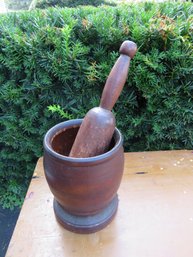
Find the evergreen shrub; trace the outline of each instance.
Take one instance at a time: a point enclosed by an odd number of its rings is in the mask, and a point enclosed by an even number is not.
[[[58,8],[51,8],[47,10],[36,10],[32,12],[13,13],[0,16],[0,146],[1,150],[0,161],[0,200],[3,205],[8,207],[21,204],[30,177],[33,171],[37,158],[42,156],[42,146],[43,136],[49,128],[59,122],[69,119],[83,117],[90,108],[98,106],[101,94],[107,77],[118,56],[118,50],[122,42],[127,39],[135,41],[139,49],[131,65],[127,82],[119,99],[113,110],[117,121],[117,127],[123,132],[125,151],[137,151],[179,149],[193,149],[193,112],[192,51],[193,19],[191,3],[170,2],[157,4],[145,3],[113,7]]]
[[[85,6],[84,5],[98,6],[103,5],[108,5],[112,6],[116,5],[115,1],[111,0],[37,0],[36,7],[36,8],[45,9],[49,7],[76,7],[81,5]]]

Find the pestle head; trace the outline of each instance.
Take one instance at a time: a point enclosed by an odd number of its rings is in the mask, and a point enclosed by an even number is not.
[[[127,40],[123,42],[119,50],[120,54],[123,54],[128,56],[132,59],[137,51],[137,46],[134,42]]]

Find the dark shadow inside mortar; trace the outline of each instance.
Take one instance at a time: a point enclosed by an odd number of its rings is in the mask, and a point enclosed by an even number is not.
[[[69,154],[75,139],[79,129],[79,126],[74,126],[72,127],[63,129],[63,130],[58,131],[53,137],[51,141],[51,146],[54,151],[60,154],[65,156],[69,156]],[[109,147],[106,152],[110,151],[115,145],[116,143],[115,132],[113,136],[113,137],[109,146]]]

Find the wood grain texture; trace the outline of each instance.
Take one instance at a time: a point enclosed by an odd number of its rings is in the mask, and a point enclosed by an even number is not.
[[[96,107],[89,110],[89,111],[84,118],[77,135],[74,142],[70,153],[70,157],[83,158],[96,156],[104,153],[108,150],[109,146],[109,144],[111,141],[115,128],[115,119],[113,114],[111,111],[104,109],[100,107]]]
[[[64,229],[59,225],[55,219],[52,205],[53,197],[46,182],[43,170],[42,157],[38,162],[19,217],[6,257],[86,257],[90,256],[95,257],[105,257],[107,256],[116,257],[192,257],[193,255],[193,184],[193,151],[171,151],[151,152],[129,153],[125,153],[125,167],[123,179],[118,193],[120,202],[117,214],[115,218],[109,226],[99,232],[88,235],[83,235],[75,234]]]

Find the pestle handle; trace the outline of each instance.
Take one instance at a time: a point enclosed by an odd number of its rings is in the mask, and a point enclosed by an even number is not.
[[[137,47],[135,43],[131,41],[127,40],[122,43],[122,44],[119,50],[120,54],[121,54],[114,65],[107,79],[102,95],[100,103],[100,107],[111,111],[118,98],[120,95],[127,78],[130,61],[134,56],[137,50]]]

